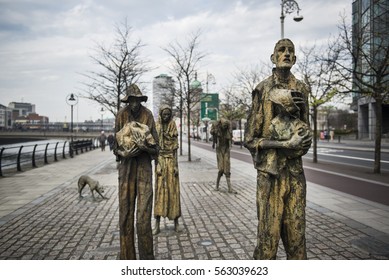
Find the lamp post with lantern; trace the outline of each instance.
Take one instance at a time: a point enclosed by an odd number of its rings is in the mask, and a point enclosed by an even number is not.
[[[300,10],[298,3],[294,0],[281,0],[281,17],[280,15],[281,23],[281,39],[285,38],[284,37],[284,22],[285,16],[286,14],[290,14],[295,11],[297,11],[297,16],[293,17],[294,21],[299,22],[303,20],[303,16],[301,15],[299,15]]]
[[[78,96],[72,93],[66,97],[66,101],[69,106],[70,104],[71,110],[71,124],[70,129],[71,135],[70,152],[70,156],[73,157],[73,151],[72,147],[73,143],[73,106],[75,106],[78,102]]]
[[[104,124],[103,121],[104,113],[105,115],[105,110],[102,106],[100,110],[101,118],[101,131],[105,130],[104,129],[104,125],[103,127]]]

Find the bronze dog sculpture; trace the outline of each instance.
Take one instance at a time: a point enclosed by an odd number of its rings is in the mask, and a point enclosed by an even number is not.
[[[82,193],[82,191],[86,185],[88,185],[92,194],[93,200],[95,200],[94,191],[95,191],[104,199],[106,199],[102,193],[104,192],[104,190],[102,186],[100,186],[99,182],[86,175],[82,175],[79,179],[78,182],[78,186],[79,198],[83,198]]]

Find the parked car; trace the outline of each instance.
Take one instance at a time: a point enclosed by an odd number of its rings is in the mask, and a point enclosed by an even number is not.
[[[233,144],[241,145],[239,144],[243,143],[244,139],[244,130],[233,130],[232,133],[232,138]]]

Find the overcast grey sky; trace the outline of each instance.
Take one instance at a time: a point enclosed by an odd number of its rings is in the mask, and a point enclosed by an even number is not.
[[[89,56],[93,53],[94,42],[105,42],[109,44],[114,32],[114,26],[122,21],[127,17],[129,25],[133,27],[133,37],[141,39],[146,46],[142,52],[156,69],[144,76],[143,81],[150,84],[147,90],[151,91],[152,78],[162,73],[169,74],[166,62],[169,57],[160,49],[175,40],[184,40],[189,34],[201,29],[200,49],[208,53],[199,72],[199,80],[205,80],[206,73],[212,73],[217,82],[211,90],[218,91],[230,81],[233,71],[269,59],[275,43],[280,37],[280,26],[281,0],[190,0],[144,0],[140,1],[130,0],[0,0],[0,104],[7,105],[10,101],[35,103],[37,113],[47,116],[53,121],[70,121],[70,107],[64,102],[68,93],[80,93],[81,82],[85,79],[80,74],[92,70],[94,66]],[[298,51],[299,46],[325,43],[331,34],[336,34],[341,14],[346,13],[350,21],[352,0],[297,0],[304,18],[300,23],[293,22],[293,14],[287,15],[285,21],[285,37],[293,40]],[[74,121],[95,120],[101,117],[98,105],[81,98],[75,109]]]

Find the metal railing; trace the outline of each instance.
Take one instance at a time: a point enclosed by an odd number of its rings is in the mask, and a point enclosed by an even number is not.
[[[0,176],[4,176],[3,171],[10,171],[14,170],[19,171],[23,171],[23,169],[34,168],[38,167],[38,164],[47,164],[50,162],[57,162],[60,158],[64,159],[68,156],[72,158],[76,154],[82,153],[96,148],[98,141],[91,139],[86,140],[79,140],[71,142],[65,141],[53,142],[25,145],[1,147],[0,150]]]

